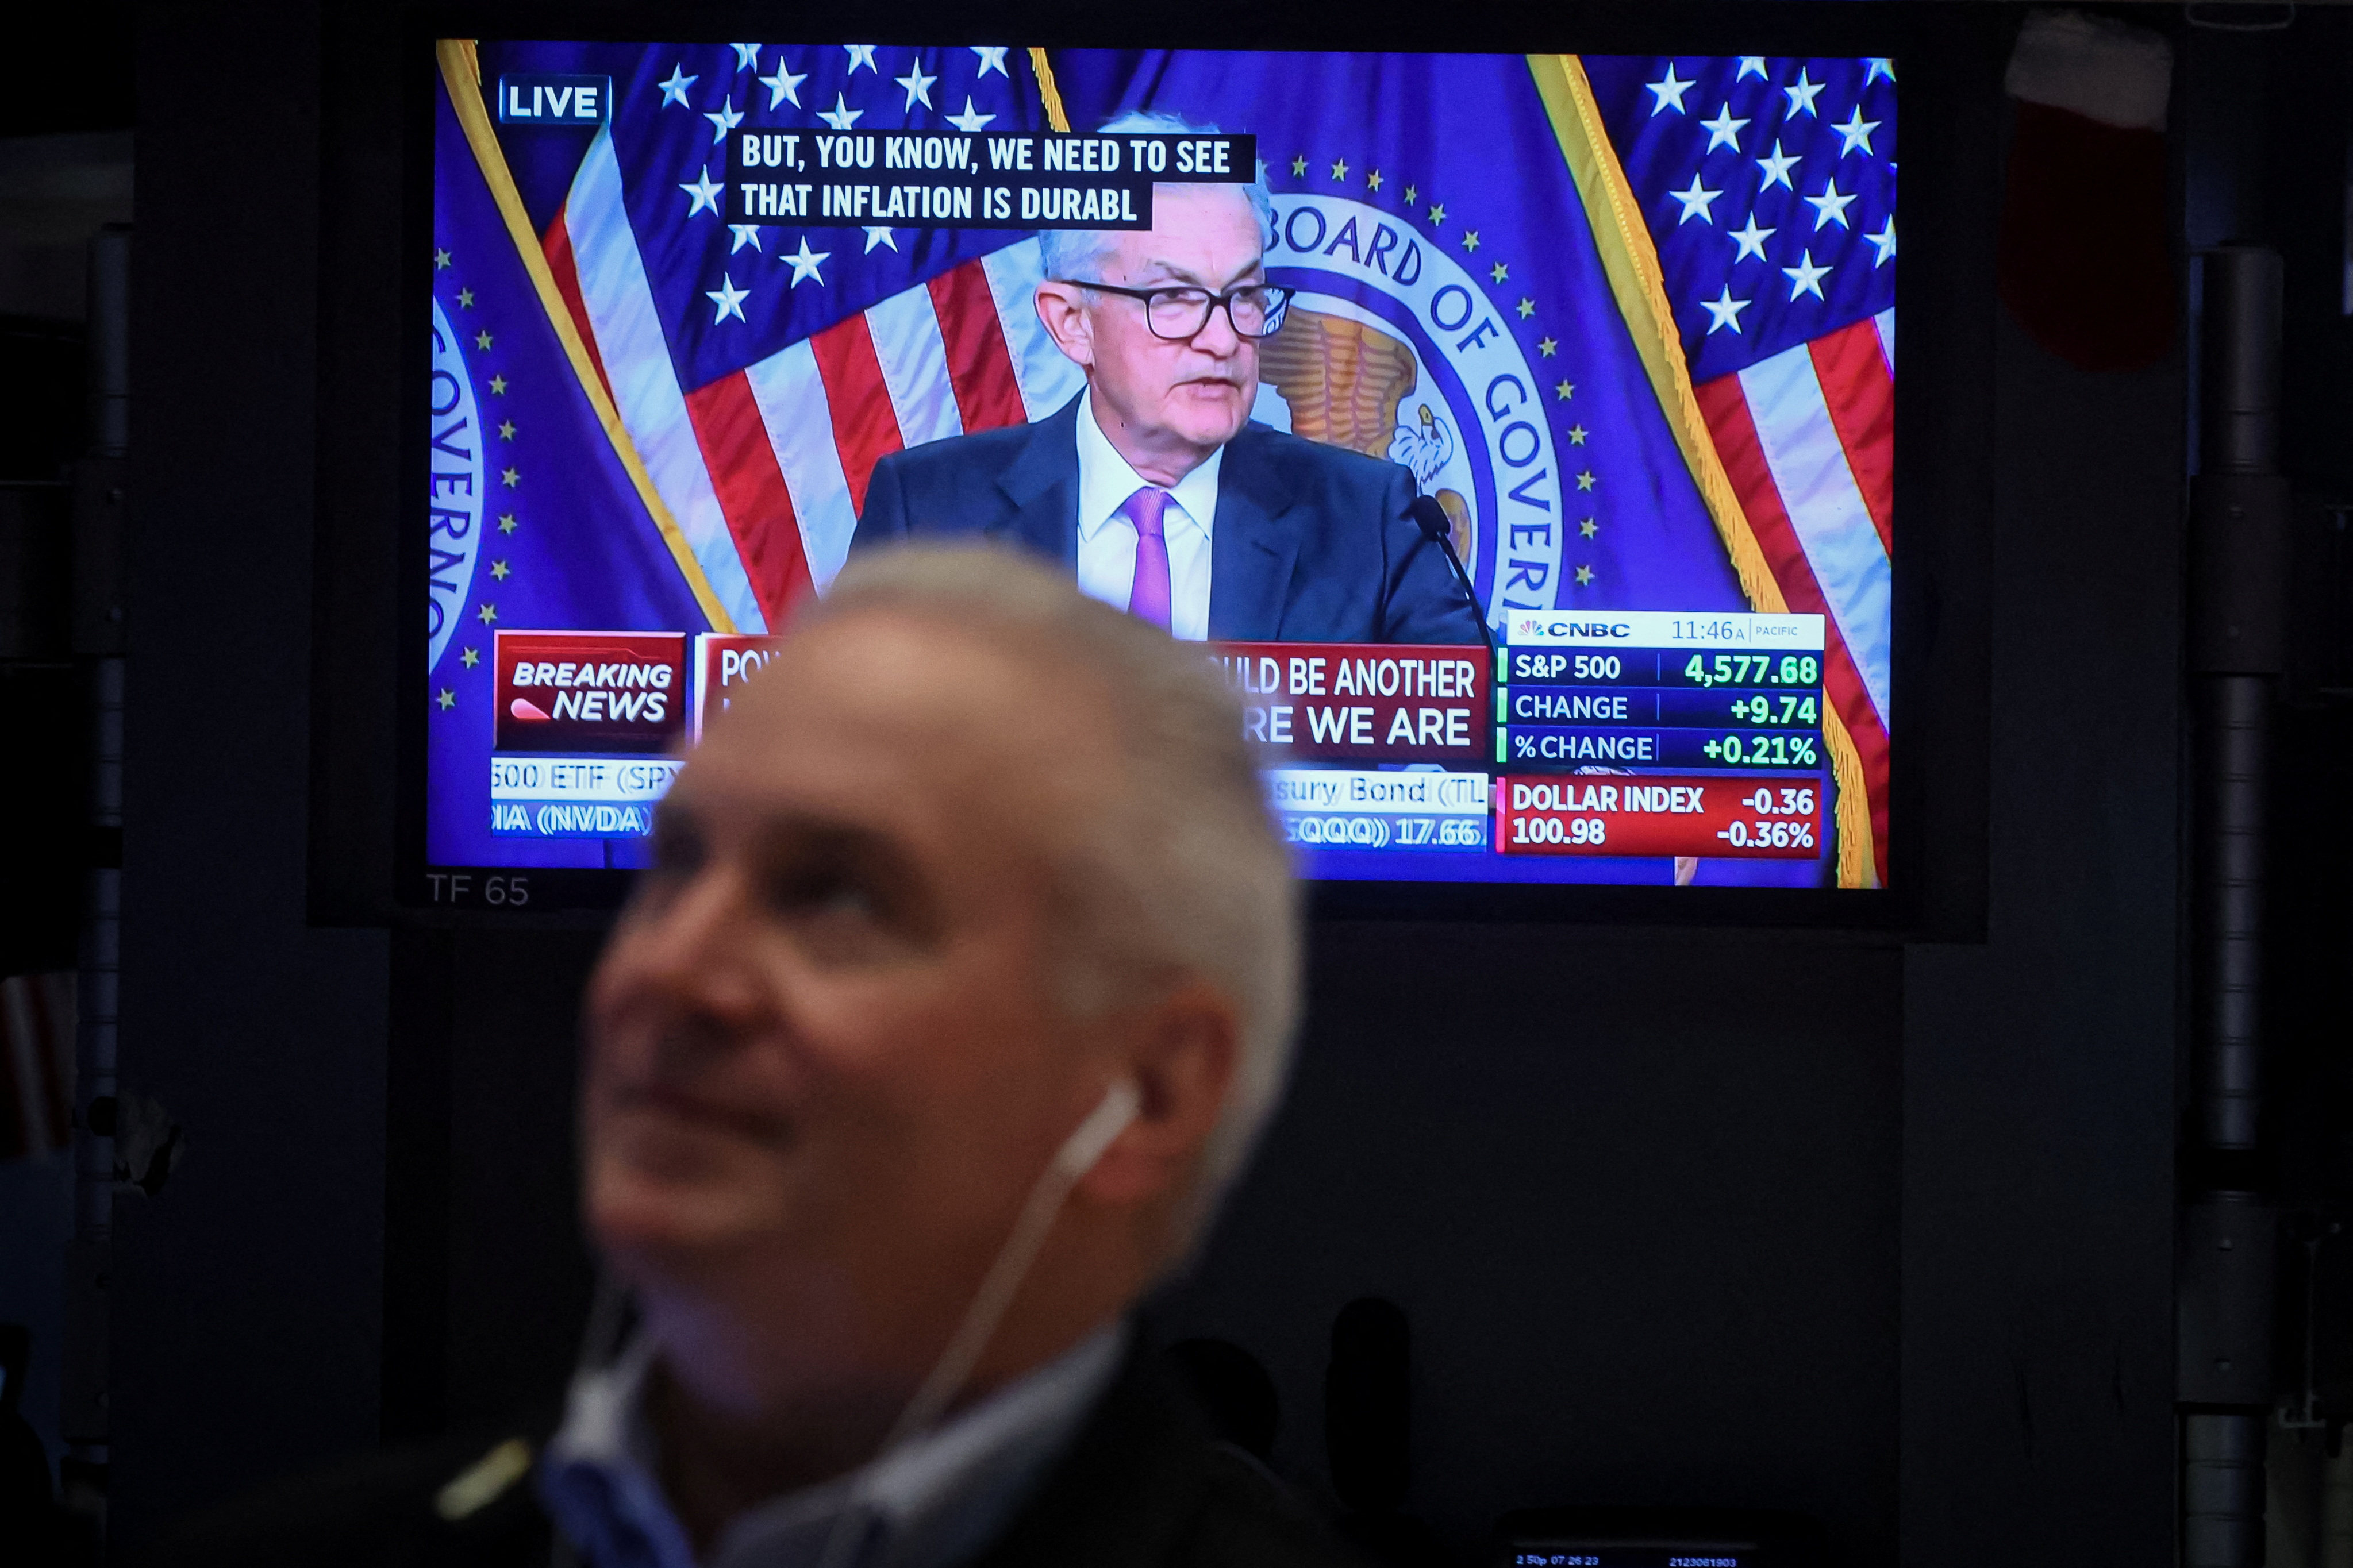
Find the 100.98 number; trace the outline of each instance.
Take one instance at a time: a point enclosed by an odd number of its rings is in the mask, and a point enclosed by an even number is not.
[[[1599,845],[1606,840],[1606,822],[1595,817],[1523,816],[1512,817],[1512,842],[1516,844]]]

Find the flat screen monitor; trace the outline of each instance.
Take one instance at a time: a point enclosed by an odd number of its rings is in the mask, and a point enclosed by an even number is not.
[[[1859,903],[1903,877],[1890,847],[1899,60],[1867,57],[1298,52],[479,38],[434,45],[428,298],[414,300],[431,355],[413,411],[422,453],[410,510],[423,659],[420,901],[578,903],[642,861],[653,809],[703,727],[759,669],[798,602],[822,594],[855,552],[908,537],[987,538],[1061,562],[1088,593],[1160,622],[1222,663],[1264,756],[1267,794],[1306,876],[1328,884],[1609,884],[1852,891]]]

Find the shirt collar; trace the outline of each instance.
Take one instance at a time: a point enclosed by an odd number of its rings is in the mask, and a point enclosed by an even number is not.
[[[1127,1336],[1124,1325],[1113,1323],[1065,1353],[844,1477],[774,1498],[730,1521],[709,1561],[717,1568],[794,1568],[817,1563],[838,1519],[853,1507],[866,1515],[864,1547],[850,1561],[925,1568],[967,1558],[998,1531],[1071,1437],[1121,1363]],[[562,1531],[596,1568],[691,1568],[695,1560],[688,1538],[659,1489],[656,1442],[643,1400],[655,1356],[641,1334],[609,1368],[584,1369],[574,1378],[564,1425],[549,1444],[541,1479],[541,1491]]]
[[[1081,495],[1078,531],[1082,542],[1091,542],[1139,489],[1152,483],[1139,476],[1103,431],[1092,411],[1093,392],[1091,385],[1082,399],[1077,429]],[[1164,527],[1195,526],[1205,538],[1212,533],[1223,451],[1221,447],[1168,488],[1178,512],[1164,514]]]

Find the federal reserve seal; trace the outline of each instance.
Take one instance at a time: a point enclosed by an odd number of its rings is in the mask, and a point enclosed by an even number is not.
[[[1561,489],[1552,435],[1539,407],[1537,375],[1477,281],[1458,261],[1377,208],[1345,197],[1306,195],[1282,200],[1268,256],[1270,279],[1299,290],[1282,331],[1261,345],[1260,416],[1303,436],[1398,462],[1411,469],[1423,493],[1436,497],[1452,523],[1454,542],[1498,625],[1512,609],[1552,608],[1562,574]]]

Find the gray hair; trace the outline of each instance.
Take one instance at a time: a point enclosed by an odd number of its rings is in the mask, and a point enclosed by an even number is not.
[[[1121,231],[1046,230],[1038,235],[1044,278],[1077,282],[1100,282],[1100,262],[1117,242]],[[1103,133],[1217,134],[1220,129],[1215,124],[1196,122],[1174,112],[1134,109],[1112,118],[1100,128]],[[1267,180],[1267,165],[1260,159],[1254,180],[1247,184],[1210,188],[1238,189],[1249,201],[1258,220],[1262,248],[1271,247],[1274,241],[1276,215]]]
[[[1172,973],[1199,977],[1227,994],[1240,1014],[1239,1063],[1178,1224],[1176,1257],[1189,1251],[1241,1169],[1276,1105],[1288,1074],[1300,990],[1301,914],[1297,887],[1232,690],[1206,653],[1080,592],[1067,575],[1017,552],[989,546],[916,544],[854,556],[802,625],[869,609],[909,612],[1049,654],[1106,685],[1124,778],[1078,824],[1056,869],[1072,945],[1069,991],[1075,1008],[1092,1013]]]

